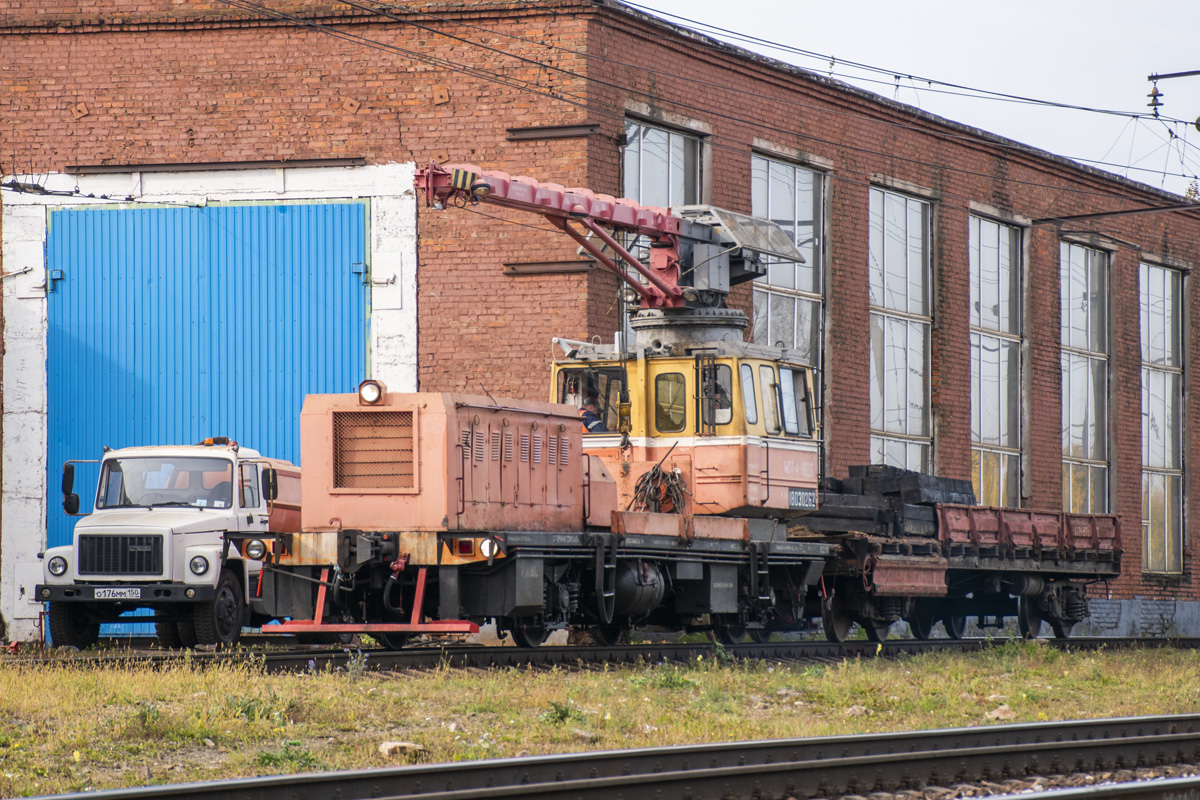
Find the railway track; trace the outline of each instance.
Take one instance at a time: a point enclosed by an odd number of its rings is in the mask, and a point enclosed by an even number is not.
[[[359,798],[421,798],[425,800],[537,797],[583,800],[659,800],[678,798],[722,800],[829,797],[1041,775],[1099,771],[1179,763],[1200,764],[1200,714],[1009,725],[822,738],[712,744],[466,762],[344,772],[336,772],[94,792],[61,798],[237,800],[355,800]],[[1145,793],[1147,784],[1135,784]]]
[[[65,654],[58,651],[0,657],[0,664],[16,662],[92,665],[107,663],[169,665],[185,659],[191,663],[214,663],[256,660],[269,672],[338,669],[355,661],[364,668],[380,670],[428,669],[443,666],[480,669],[517,667],[532,668],[587,668],[594,665],[631,665],[662,662],[683,663],[699,658],[729,658],[794,663],[818,663],[860,658],[892,658],[936,652],[979,652],[1014,641],[1007,638],[976,639],[893,640],[882,643],[855,641],[837,644],[820,641],[785,642],[720,646],[707,643],[669,643],[605,646],[548,646],[524,648],[462,644],[415,646],[400,650],[313,648],[294,648],[283,650],[179,651],[121,648]],[[1127,648],[1159,648],[1200,649],[1200,639],[1079,638],[1064,640],[1036,640],[1043,646],[1076,651]]]

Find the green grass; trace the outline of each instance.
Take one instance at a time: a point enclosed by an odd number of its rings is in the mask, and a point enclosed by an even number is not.
[[[0,661],[0,797],[270,774],[392,765],[414,760],[445,761],[586,750],[960,726],[1070,718],[1194,712],[1200,709],[1200,655],[1192,651],[1158,650],[1069,654],[1035,643],[1013,642],[981,654],[920,656],[893,661],[866,659],[828,665],[797,666],[707,658],[684,665],[659,664],[599,671],[456,671],[380,674],[361,667],[271,676],[258,665],[200,667],[186,661],[156,671],[131,663],[92,668],[61,662],[36,666],[16,660]],[[384,741],[410,742],[421,747],[387,759],[378,753]]]

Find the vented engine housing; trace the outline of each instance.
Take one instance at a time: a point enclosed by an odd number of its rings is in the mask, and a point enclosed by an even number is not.
[[[573,407],[525,400],[496,406],[488,397],[443,393],[388,394],[376,405],[362,405],[355,394],[307,396],[301,413],[303,530],[309,533],[334,529],[369,531],[431,532],[518,531],[577,531],[583,525],[581,427]]]

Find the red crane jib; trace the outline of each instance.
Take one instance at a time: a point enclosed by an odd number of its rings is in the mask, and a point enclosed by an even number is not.
[[[684,302],[678,282],[678,241],[681,219],[662,207],[642,205],[632,200],[596,193],[584,188],[572,188],[466,164],[445,165],[431,164],[416,173],[416,188],[424,192],[427,205],[445,205],[449,202],[480,202],[539,214],[572,238],[586,251],[638,293],[643,307],[654,308],[682,307]],[[648,237],[651,242],[649,266],[644,265],[607,231]],[[634,279],[604,251],[605,245],[648,280],[649,287]],[[573,226],[575,222],[600,241],[599,245]]]

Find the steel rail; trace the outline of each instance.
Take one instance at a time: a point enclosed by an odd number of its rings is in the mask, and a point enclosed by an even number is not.
[[[1120,798],[1124,800],[1200,800],[1200,777],[1191,777],[1151,779],[1064,789],[1048,789],[1031,792],[1026,791],[1016,795],[994,795],[991,800],[1019,797],[1023,800],[1101,800],[1108,798]]]
[[[927,640],[899,639],[882,642],[852,641],[839,644],[813,640],[717,646],[709,643],[668,643],[604,646],[548,646],[525,648],[463,644],[410,647],[399,650],[332,648],[295,649],[282,652],[262,651],[153,651],[119,650],[63,655],[0,657],[0,663],[36,663],[89,666],[138,663],[161,668],[179,663],[208,664],[260,661],[267,672],[295,672],[343,668],[357,660],[367,669],[384,670],[424,669],[445,666],[456,668],[578,668],[599,664],[632,666],[664,662],[685,663],[699,659],[728,658],[796,663],[813,663],[874,658],[892,659],[938,652],[976,653],[1024,640],[1004,638],[972,638]],[[1127,638],[1040,639],[1038,645],[1073,651],[1133,648],[1200,649],[1199,639],[1151,639]]]
[[[700,800],[832,796],[1041,774],[1127,768],[1149,764],[1194,763],[1200,758],[1200,714],[1038,723],[817,738],[710,744],[490,760],[111,790],[59,797],[80,800],[162,800],[172,798],[239,800],[355,800],[359,798],[420,798],[434,800],[469,798],[548,797],[584,800],[619,797],[625,800],[684,797]]]

